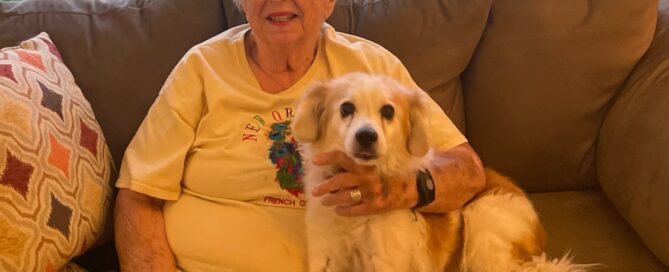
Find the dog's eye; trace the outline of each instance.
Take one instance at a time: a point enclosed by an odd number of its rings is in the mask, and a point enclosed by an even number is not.
[[[344,102],[340,107],[341,117],[343,118],[347,117],[351,115],[355,112],[355,107],[352,103],[348,102]]]
[[[381,116],[386,119],[391,121],[394,115],[394,109],[392,106],[388,105],[384,105],[380,110]]]

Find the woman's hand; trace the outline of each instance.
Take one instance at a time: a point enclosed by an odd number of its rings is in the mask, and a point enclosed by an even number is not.
[[[312,194],[316,197],[321,197],[321,203],[325,206],[335,206],[335,212],[342,216],[358,216],[384,213],[396,209],[409,209],[415,205],[418,198],[415,175],[410,175],[399,177],[391,177],[381,176],[378,170],[373,166],[361,165],[357,164],[343,152],[337,151],[317,155],[314,159],[314,164],[322,166],[328,165],[339,166],[345,171],[336,174],[325,181],[313,190]],[[361,200],[356,204],[351,194],[354,190],[359,190],[361,194]]]
[[[320,166],[328,165],[341,166],[346,172],[339,173],[328,179],[313,190],[312,194],[316,197],[322,196],[321,203],[326,206],[336,206],[335,213],[344,216],[357,216],[384,213],[396,209],[411,209],[417,202],[416,175],[409,175],[402,177],[388,177],[379,175],[379,171],[372,166],[358,165],[343,152],[331,152],[315,156],[313,163]],[[446,213],[459,209],[486,186],[485,174],[479,157],[467,142],[447,150],[435,150],[428,168],[434,180],[435,188],[435,201],[417,210],[426,213]],[[354,206],[351,191],[358,189],[361,194],[361,201]]]

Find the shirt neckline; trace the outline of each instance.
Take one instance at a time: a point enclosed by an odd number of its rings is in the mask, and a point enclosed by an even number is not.
[[[274,97],[281,96],[287,96],[304,89],[305,85],[309,84],[315,73],[322,67],[323,61],[323,37],[322,32],[319,38],[315,58],[305,74],[296,82],[285,90],[278,93],[269,93],[264,91],[250,66],[245,50],[245,37],[250,30],[252,29],[248,26],[241,32],[237,38],[236,43],[237,58],[242,71],[241,71],[248,82],[252,82],[253,88],[256,92],[266,96]]]

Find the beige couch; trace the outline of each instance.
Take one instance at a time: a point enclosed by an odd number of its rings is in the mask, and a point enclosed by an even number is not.
[[[649,0],[543,0],[340,0],[333,16],[328,22],[340,31],[352,33],[378,42],[400,57],[421,87],[431,94],[465,133],[486,164],[514,178],[530,195],[548,231],[548,252],[556,257],[570,250],[577,262],[606,264],[602,271],[669,271],[669,151],[669,2]],[[171,69],[189,47],[243,21],[229,0],[145,0],[129,1],[69,0],[25,0],[19,3],[0,2],[0,47],[10,46],[43,30],[50,34],[93,108],[105,134],[116,164],[120,163],[124,150]],[[116,264],[112,243],[91,250],[76,261],[93,270],[113,269]]]

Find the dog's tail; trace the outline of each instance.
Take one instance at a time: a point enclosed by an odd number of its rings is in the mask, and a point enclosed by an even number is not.
[[[539,256],[533,256],[531,260],[522,264],[520,267],[519,271],[524,272],[581,272],[592,271],[602,266],[599,264],[576,264],[572,262],[573,257],[569,253],[565,254],[562,258],[550,258],[544,253]]]
[[[510,179],[490,169],[486,169],[486,188],[464,207],[462,214],[464,223],[463,233],[464,237],[462,267],[464,271],[495,271],[560,272],[576,272],[592,270],[596,265],[579,265],[573,263],[569,253],[558,259],[553,259],[546,256],[545,251],[545,243],[546,237],[544,229],[532,204],[521,189],[516,186]]]

